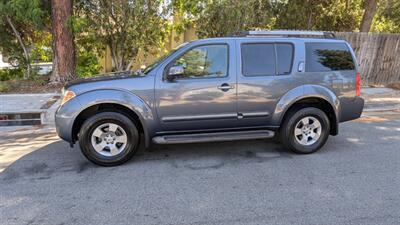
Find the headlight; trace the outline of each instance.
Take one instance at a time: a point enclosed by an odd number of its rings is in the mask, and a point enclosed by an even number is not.
[[[62,106],[64,104],[76,96],[74,92],[69,90],[65,91],[62,92],[64,92],[63,95],[61,103]]]

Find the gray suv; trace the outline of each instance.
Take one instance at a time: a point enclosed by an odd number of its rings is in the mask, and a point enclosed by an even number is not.
[[[272,138],[277,136],[285,147],[296,153],[313,153],[324,145],[330,135],[338,135],[338,123],[359,118],[363,110],[364,100],[360,97],[360,75],[353,50],[345,41],[336,39],[332,33],[319,32],[271,31],[248,31],[229,37],[198,40],[182,45],[141,72],[122,72],[94,78],[74,81],[64,87],[61,107],[56,112],[56,124],[58,135],[72,145],[78,140],[83,153],[90,161],[103,166],[121,165],[133,156],[142,141],[147,148],[151,143],[160,144],[168,144]]]

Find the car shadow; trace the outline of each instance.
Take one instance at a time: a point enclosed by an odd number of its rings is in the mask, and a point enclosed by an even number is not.
[[[270,140],[235,141],[227,142],[169,145],[154,145],[147,149],[142,145],[132,160],[125,164],[117,167],[100,167],[89,162],[81,153],[78,144],[71,148],[66,142],[59,140],[44,146],[20,158],[7,167],[0,175],[0,180],[8,182],[24,179],[44,180],[52,178],[61,173],[75,173],[79,176],[85,174],[102,173],[106,174],[111,171],[148,171],[152,169],[156,170],[207,170],[247,163],[280,163],[284,160],[298,160],[302,159],[313,160],[319,160],[328,158],[332,155],[343,154],[358,154],[374,145],[384,144],[394,140],[398,142],[399,134],[399,127],[391,127],[392,123],[389,121],[377,123],[350,122],[342,125],[341,133],[337,136],[331,136],[326,145],[321,151],[310,155],[298,155],[289,152],[280,144]],[[375,141],[369,138],[370,133],[374,136],[379,135]]]

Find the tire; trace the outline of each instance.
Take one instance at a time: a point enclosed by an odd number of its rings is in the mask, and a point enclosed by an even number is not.
[[[321,110],[317,108],[311,107],[303,108],[297,111],[289,112],[289,116],[284,121],[280,130],[280,136],[282,144],[288,149],[296,153],[303,154],[308,154],[313,153],[320,149],[326,142],[329,136],[330,132],[330,123],[328,118],[326,114]]]
[[[138,148],[140,139],[138,130],[135,124],[126,116],[117,112],[101,112],[87,119],[82,126],[79,135],[79,145],[84,156],[90,161],[101,166],[113,166],[120,165],[131,159]]]

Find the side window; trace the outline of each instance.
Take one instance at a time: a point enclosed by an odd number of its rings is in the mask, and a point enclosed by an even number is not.
[[[184,69],[184,73],[179,78],[185,79],[190,78],[206,78],[223,77],[227,76],[228,66],[228,46],[223,44],[219,45],[209,45],[197,47],[190,50],[180,57],[174,61],[174,65],[181,65]]]
[[[290,74],[293,61],[293,44],[279,43],[277,45],[276,43],[277,59],[277,74],[279,75],[283,75]]]
[[[276,61],[274,44],[262,43],[250,43],[248,44],[242,44],[241,48],[242,66],[242,74],[245,76],[256,76],[271,75],[275,75],[275,67]]]
[[[346,44],[342,43],[306,43],[306,72],[321,72],[326,71],[349,70],[355,70],[355,65],[350,51]]]

